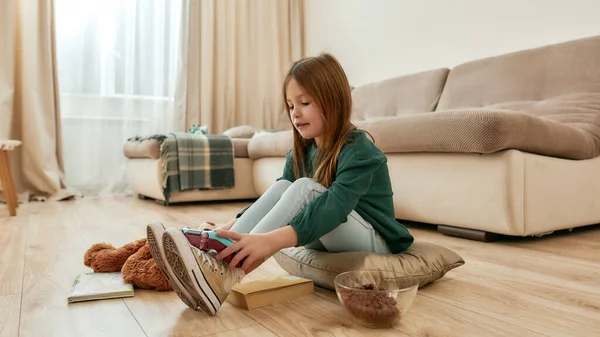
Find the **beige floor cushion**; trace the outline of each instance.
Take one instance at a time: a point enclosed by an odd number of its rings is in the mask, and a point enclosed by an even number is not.
[[[401,254],[391,255],[384,255],[361,252],[333,253],[323,252],[297,247],[284,249],[275,254],[274,258],[282,268],[292,275],[312,279],[317,286],[334,290],[334,278],[340,273],[353,270],[385,270],[399,272],[400,277],[419,280],[419,288],[424,286],[443,277],[447,272],[464,264],[464,259],[456,253],[446,248],[431,243],[421,242],[415,242],[411,247]]]

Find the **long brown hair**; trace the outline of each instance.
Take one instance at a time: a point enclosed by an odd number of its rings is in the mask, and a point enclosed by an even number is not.
[[[325,129],[322,140],[317,148],[317,161],[318,165],[313,178],[322,185],[329,188],[333,181],[336,173],[339,154],[350,132],[356,128],[351,122],[351,113],[352,107],[351,88],[345,72],[336,58],[329,54],[323,53],[318,56],[305,58],[294,63],[288,72],[283,84],[283,99],[286,100],[286,87],[293,77],[305,94],[312,97],[323,113]],[[294,174],[297,179],[306,174],[304,166],[305,160],[305,151],[315,140],[305,140],[294,127],[293,136],[294,144],[293,148]],[[288,116],[292,124],[290,112]]]

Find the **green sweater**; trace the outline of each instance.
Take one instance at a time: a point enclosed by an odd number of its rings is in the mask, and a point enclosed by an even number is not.
[[[354,131],[350,135],[339,156],[336,175],[333,184],[319,197],[309,202],[306,206],[290,223],[297,233],[299,246],[307,244],[321,237],[346,221],[350,212],[354,210],[376,230],[387,243],[392,253],[397,254],[407,249],[414,241],[413,237],[404,226],[395,219],[392,188],[387,163],[387,157],[368,139],[364,131]],[[283,175],[276,180],[284,179],[294,183],[293,162],[291,151],[287,154]],[[306,163],[306,172],[308,177],[312,177],[314,170],[313,160],[317,150],[313,145],[309,151]],[[238,214],[239,218],[245,210]]]

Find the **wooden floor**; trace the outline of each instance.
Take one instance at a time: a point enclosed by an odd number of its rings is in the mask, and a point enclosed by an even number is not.
[[[159,220],[170,226],[196,226],[206,220],[221,222],[228,220],[249,203],[199,204],[166,207],[133,198],[107,198],[22,205],[18,217],[9,217],[4,205],[0,205],[0,248],[3,253],[0,258],[0,336],[87,336],[372,336],[376,332],[384,336],[600,336],[600,226],[595,226],[541,238],[503,240],[495,243],[483,243],[444,236],[429,228],[409,226],[416,239],[441,244],[461,254],[467,264],[452,271],[439,281],[421,289],[405,319],[394,329],[374,331],[353,324],[339,305],[334,292],[318,289],[314,295],[251,311],[239,310],[227,303],[214,318],[187,308],[173,292],[137,291],[134,298],[89,302],[68,305],[65,299],[76,274],[89,270],[82,263],[83,253],[91,244],[104,241],[118,246],[145,236],[146,222]],[[272,259],[247,277],[248,280],[285,273]]]

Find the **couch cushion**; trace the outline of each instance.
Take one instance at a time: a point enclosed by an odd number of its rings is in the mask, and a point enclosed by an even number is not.
[[[287,153],[293,146],[293,130],[286,130],[288,131],[266,132],[257,133],[250,141],[248,145],[248,154],[249,158],[254,159],[265,157],[285,157]]]
[[[357,123],[357,125],[372,134],[378,147],[387,153],[420,152],[490,153],[508,149],[514,149],[542,155],[571,159],[587,159],[600,155],[600,93],[583,93],[563,96],[539,102],[524,102],[504,103],[482,108],[451,109],[430,113],[417,114],[388,118],[373,119]]]
[[[374,117],[395,116],[412,113],[419,113],[435,110],[442,92],[449,70],[444,68],[403,76],[397,77],[374,83],[360,86],[355,88],[352,93],[353,103],[353,120],[362,120]]]
[[[123,149],[124,156],[128,158],[145,158],[158,159],[160,156],[160,144],[158,140],[154,139],[145,139],[141,140],[129,140],[124,144]]]
[[[142,140],[129,140],[124,144],[123,151],[126,158],[145,158],[158,159],[160,156],[160,145],[157,139],[144,139]],[[248,158],[248,145],[251,139],[243,138],[232,138],[234,158]]]
[[[250,140],[249,138],[236,138],[232,139],[234,157],[239,158],[248,158],[248,147]]]
[[[561,43],[517,52],[470,62],[458,66],[451,70],[437,109],[442,110],[463,107],[481,107],[504,102],[527,101],[539,101],[576,92],[600,92],[600,36]]]
[[[464,264],[464,259],[452,250],[430,243],[416,241],[413,245],[401,254],[389,255],[382,255],[373,253],[361,252],[331,253],[296,247],[283,249],[274,255],[275,259],[283,269],[292,275],[312,279],[317,286],[329,289],[335,289],[333,280],[340,273],[355,270],[368,270],[373,269],[399,272],[403,278],[418,280],[421,287],[443,277],[447,272]]]

